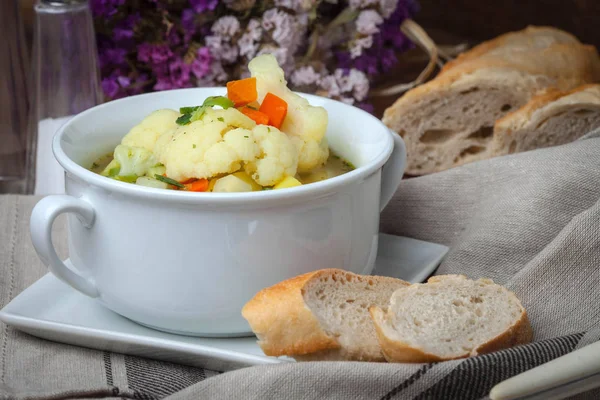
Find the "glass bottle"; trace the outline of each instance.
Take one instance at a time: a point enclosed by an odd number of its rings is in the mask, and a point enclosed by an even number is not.
[[[54,159],[51,149],[51,140],[57,130],[70,117],[102,102],[96,42],[91,11],[87,0],[37,0],[35,7],[35,24],[32,57],[32,84],[33,92],[31,97],[30,130],[36,132],[32,135],[37,137],[37,158],[35,192],[41,194],[60,193],[64,188],[64,174],[62,169]]]

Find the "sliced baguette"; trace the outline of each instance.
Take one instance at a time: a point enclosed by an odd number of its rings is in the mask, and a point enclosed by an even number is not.
[[[261,291],[243,307],[242,314],[259,340],[259,345],[267,356],[290,356],[300,361],[311,360],[334,360],[385,361],[378,342],[368,309],[372,306],[383,306],[387,304],[391,295],[396,289],[410,285],[405,281],[387,277],[363,276],[336,269],[325,269],[302,275],[282,282]]]
[[[408,92],[384,112],[383,122],[405,139],[408,156],[406,174],[421,175],[440,171],[481,158],[488,151],[492,141],[493,127],[496,121],[527,103],[539,91],[551,87],[566,91],[583,84],[600,81],[600,59],[595,48],[581,44],[572,36],[558,29],[530,27],[521,31],[511,33],[476,47],[447,65],[435,79]]]
[[[490,352],[530,342],[533,334],[525,309],[513,293],[487,279],[470,280],[460,274],[431,277],[426,284],[416,284],[399,289],[392,295],[386,311],[377,306],[371,307],[370,310],[383,353],[389,362],[435,362],[462,358]]]
[[[493,157],[569,143],[600,127],[600,84],[582,86],[570,91],[550,90],[530,100],[525,106],[497,121],[494,127],[494,135],[489,156]]]

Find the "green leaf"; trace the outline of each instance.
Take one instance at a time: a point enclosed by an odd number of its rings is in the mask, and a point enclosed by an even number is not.
[[[186,125],[190,123],[191,122],[190,120],[192,115],[191,113],[187,113],[177,118],[176,123],[179,125]]]
[[[234,104],[231,100],[224,96],[213,96],[209,97],[204,101],[203,106],[210,107],[215,106],[219,106],[223,108],[223,109],[227,109],[234,106]]]
[[[180,188],[184,188],[186,187],[182,184],[172,179],[161,175],[155,174],[155,178],[160,181],[177,187]]]
[[[191,107],[181,107],[179,111],[180,111],[181,114],[187,114],[191,113],[195,111],[200,107],[198,106],[195,106]]]

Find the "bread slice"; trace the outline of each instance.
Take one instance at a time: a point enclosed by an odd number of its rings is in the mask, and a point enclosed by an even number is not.
[[[497,121],[494,127],[494,135],[490,151],[489,157],[499,156],[569,143],[600,127],[600,84],[582,86],[570,91],[551,90],[530,100],[525,106]]]
[[[374,305],[370,310],[385,358],[391,362],[434,362],[462,358],[490,352],[532,341],[532,330],[525,310],[515,295],[503,287],[488,279],[470,280],[460,274],[431,277],[426,284],[416,284],[397,290],[391,297],[387,311]]]
[[[259,340],[259,345],[267,356],[289,356],[299,360],[336,360],[385,361],[378,342],[368,309],[372,306],[383,306],[387,304],[391,295],[396,289],[409,285],[407,282],[389,277],[363,276],[337,269],[324,269],[299,276],[282,282],[261,291],[243,307],[242,314]]]
[[[492,141],[494,123],[508,113],[522,107],[538,92],[549,87],[555,87],[561,90],[569,90],[583,84],[600,81],[600,59],[595,48],[581,44],[572,36],[558,29],[530,27],[521,31],[511,33],[476,47],[445,66],[435,79],[406,93],[384,112],[383,122],[405,139],[408,156],[406,174],[421,175],[440,171],[481,158],[488,151]]]

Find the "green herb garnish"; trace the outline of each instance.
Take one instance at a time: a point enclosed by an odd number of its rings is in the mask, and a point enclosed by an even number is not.
[[[252,106],[248,105],[246,107],[256,111],[258,111],[258,109]]]
[[[234,105],[233,101],[232,101],[226,97],[222,96],[213,96],[209,97],[204,101],[203,106],[211,107],[214,106],[219,106],[223,108],[223,109],[227,109],[234,106]]]
[[[249,138],[249,136],[244,136],[245,138]]]
[[[234,104],[231,100],[226,97],[222,96],[211,96],[204,101],[202,106],[186,107],[181,107],[179,111],[183,115],[179,117],[175,122],[179,125],[186,125],[197,120],[201,119],[205,112],[207,108],[215,106],[221,106],[224,110],[234,106]],[[221,117],[219,120],[224,121]]]
[[[177,118],[176,123],[179,125],[186,125],[190,123],[191,121],[191,119],[192,113],[187,113]]]
[[[177,187],[180,188],[184,188],[186,187],[182,184],[172,179],[161,175],[155,174],[155,178],[160,181]]]
[[[94,169],[98,168],[100,166],[95,162],[93,163],[92,164],[91,168]]]
[[[217,120],[223,122],[224,122],[224,118],[220,117],[218,117]]]
[[[194,150],[196,148],[196,144],[193,144],[192,148],[193,147]]]
[[[199,106],[196,106],[192,107],[181,107],[179,111],[180,111],[181,114],[187,114],[191,113],[195,111],[199,108]]]

